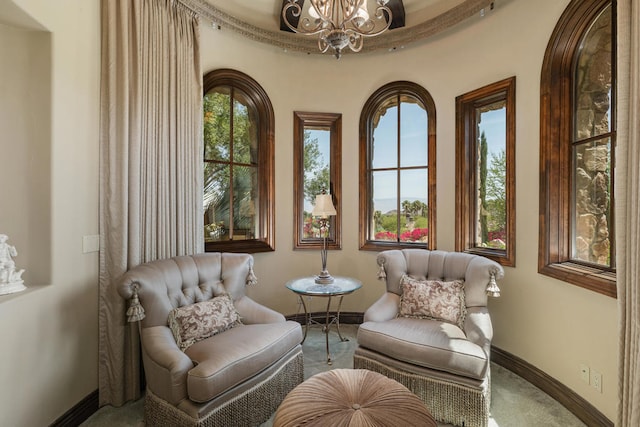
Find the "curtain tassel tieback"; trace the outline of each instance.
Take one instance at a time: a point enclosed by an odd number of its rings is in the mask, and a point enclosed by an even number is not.
[[[486,290],[487,295],[493,297],[500,297],[500,289],[497,284],[495,279],[496,271],[492,270],[491,272],[490,270],[490,279],[488,284]]]
[[[145,313],[144,309],[140,304],[138,296],[138,285],[133,285],[133,294],[130,303],[129,307],[126,313],[129,322],[134,322],[139,321],[145,318]]]
[[[246,285],[250,286],[253,285],[257,285],[258,281],[257,278],[254,273],[253,270],[252,266],[249,266],[249,271],[246,280]]]
[[[384,260],[378,260],[378,263],[380,267],[377,275],[378,280],[386,280],[386,272],[384,266]]]

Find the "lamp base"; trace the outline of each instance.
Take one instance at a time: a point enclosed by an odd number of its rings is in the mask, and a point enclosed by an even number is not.
[[[334,282],[334,278],[331,276],[327,270],[323,270],[319,275],[315,277],[315,283],[320,284],[331,284]]]

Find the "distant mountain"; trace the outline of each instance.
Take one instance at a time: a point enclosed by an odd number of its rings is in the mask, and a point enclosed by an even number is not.
[[[396,213],[397,209],[396,200],[398,199],[392,198],[387,198],[385,199],[374,199],[374,211],[378,210],[385,214],[389,214]],[[423,198],[401,198],[400,205],[403,201],[408,200],[412,202],[416,200],[420,200],[421,202],[426,204],[427,200]]]

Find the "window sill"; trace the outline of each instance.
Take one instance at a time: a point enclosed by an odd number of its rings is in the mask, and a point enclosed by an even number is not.
[[[390,242],[376,242],[368,241],[360,246],[360,250],[379,251],[398,249],[429,249],[427,244],[406,243]]]
[[[589,267],[570,262],[564,262],[541,266],[538,271],[541,274],[602,294],[617,299],[616,277],[615,273],[597,268]]]
[[[498,250],[486,248],[479,248],[470,248],[464,251],[465,252],[470,254],[482,256],[492,260],[498,263],[503,266],[511,267],[515,267],[515,259],[510,258],[504,250]]]
[[[270,252],[275,250],[274,247],[266,242],[259,240],[233,240],[235,241],[213,242],[205,242],[205,252],[220,252],[243,253],[251,253]]]

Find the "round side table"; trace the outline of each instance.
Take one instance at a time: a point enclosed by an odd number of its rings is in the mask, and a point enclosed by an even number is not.
[[[362,284],[359,280],[347,277],[335,276],[333,283],[327,284],[319,284],[315,282],[315,276],[293,279],[286,283],[286,287],[297,294],[305,312],[305,329],[303,343],[307,335],[309,325],[314,322],[304,300],[304,296],[311,296],[328,298],[326,309],[324,329],[326,341],[327,363],[332,364],[329,347],[329,329],[332,323],[336,324],[337,331],[341,341],[348,341],[341,335],[340,328],[340,312],[342,301],[344,296],[352,293],[361,288]],[[330,313],[331,302],[333,297],[339,297],[336,314],[333,317]]]

